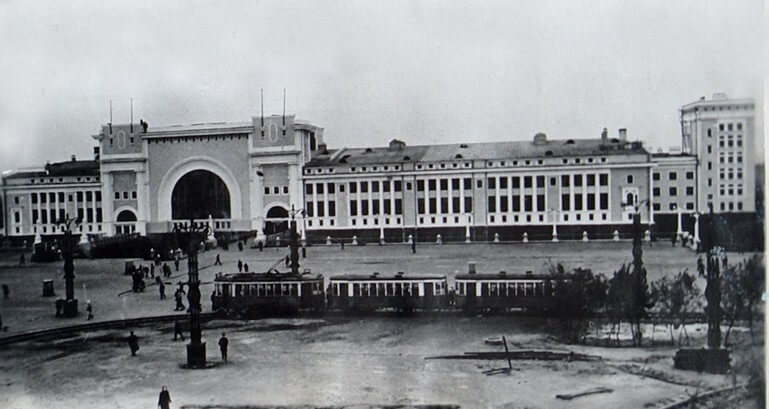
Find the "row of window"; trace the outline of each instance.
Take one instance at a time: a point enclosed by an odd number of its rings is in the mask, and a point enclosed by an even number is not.
[[[264,189],[264,194],[267,195],[280,195],[282,190],[282,194],[285,195],[289,194],[289,187],[287,186],[265,186]]]
[[[688,186],[685,188],[686,196],[693,196],[694,194],[694,187],[692,186]],[[678,187],[669,187],[669,191],[668,192],[669,196],[677,196],[678,191]],[[661,191],[659,187],[654,187],[653,190],[653,196],[658,197],[661,195]]]
[[[485,296],[546,296],[546,285],[544,281],[527,281],[525,282],[481,282],[479,286],[475,286],[476,295]],[[460,296],[466,296],[468,288],[474,288],[465,282],[457,281],[455,284],[456,294]]]
[[[114,195],[114,199],[117,200],[129,200],[129,197],[132,201],[137,199],[137,191],[124,191],[120,192],[115,190]]]
[[[92,177],[88,176],[84,177],[76,177],[76,181],[79,182],[83,181],[88,182],[95,181],[99,181],[99,177],[97,176]],[[30,179],[30,184],[41,183],[45,183],[45,178],[39,178],[36,183],[36,179]],[[60,177],[56,180],[61,183],[65,182],[64,181],[64,178]],[[54,183],[55,179],[53,178],[48,178],[48,183]]]
[[[60,203],[65,203],[65,198],[70,202],[83,202],[83,198],[85,197],[85,201],[90,202],[95,198],[95,201],[101,201],[101,191],[88,191],[84,192],[80,191],[73,194],[66,194],[63,192],[35,193],[30,193],[30,200],[32,204],[38,204],[38,202],[42,204],[59,202]],[[19,196],[15,196],[14,202],[19,205]]]
[[[457,197],[447,198],[446,197],[440,198],[431,197],[426,199],[422,198],[417,198],[417,214],[460,214],[472,212],[473,206],[473,198],[467,196],[462,198]],[[440,204],[440,210],[438,207]]]
[[[64,209],[57,209],[42,210],[38,212],[38,209],[31,209],[32,223],[35,224],[40,224],[57,223],[67,217],[66,210]],[[102,222],[102,209],[98,208],[94,209],[90,207],[86,209],[80,208],[77,209],[77,216],[84,222],[91,223],[95,222],[100,223]]]
[[[671,202],[668,206],[668,210],[673,211],[677,210],[679,208],[678,207],[677,203]],[[685,209],[688,210],[694,210],[694,203],[692,202],[687,202],[685,205]],[[661,211],[661,204],[659,203],[653,203],[653,210],[656,211]]]
[[[668,173],[668,180],[677,180],[678,178],[678,172],[674,171],[672,171]],[[685,174],[685,179],[688,180],[693,180],[694,178],[694,171],[686,171]],[[658,172],[654,172],[652,176],[654,181],[659,181],[662,175]]]
[[[392,201],[388,200],[382,200],[380,208],[380,200],[375,200],[371,201],[371,206],[369,209],[369,201],[363,200],[359,202],[355,200],[350,200],[349,203],[350,216],[365,216],[372,215],[374,216],[382,214],[387,215],[403,215],[402,203],[402,199],[397,198]],[[329,213],[333,207],[329,204]],[[329,214],[329,216],[335,216],[335,214],[333,215]],[[330,201],[329,203],[335,203]],[[318,215],[320,217],[324,216]]]

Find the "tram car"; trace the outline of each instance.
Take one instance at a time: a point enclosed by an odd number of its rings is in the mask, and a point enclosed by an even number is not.
[[[377,273],[366,275],[349,274],[330,277],[330,281],[328,293],[328,309],[352,312],[369,312],[386,309],[392,309],[403,312],[412,312],[416,310],[429,311],[444,309],[449,306],[447,290],[447,280],[445,275],[407,276],[400,272],[393,276],[382,276]]]
[[[324,279],[320,274],[313,276],[308,269],[302,274],[287,273],[279,273],[272,271],[264,273],[252,273],[218,274],[214,281],[214,292],[212,296],[212,307],[214,311],[221,311],[230,315],[252,316],[275,315],[290,315],[295,314],[302,310],[323,311],[324,305],[324,295],[323,291]]]
[[[455,307],[469,313],[486,311],[491,312],[496,312],[514,309],[520,309],[539,312],[546,312],[555,300],[555,290],[556,282],[551,275],[534,274],[527,272],[523,274],[509,274],[503,271],[498,274],[478,274],[472,271],[466,274],[460,274],[455,277],[454,301]]]

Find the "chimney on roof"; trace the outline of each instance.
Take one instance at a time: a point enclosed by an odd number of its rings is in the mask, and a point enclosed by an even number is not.
[[[605,127],[604,127],[601,134],[601,144],[605,146],[606,145],[608,144],[608,129]]]
[[[625,128],[621,128],[618,130],[620,142],[621,141],[623,143],[627,142],[627,129]]]
[[[71,162],[76,162],[76,155],[71,155]]]

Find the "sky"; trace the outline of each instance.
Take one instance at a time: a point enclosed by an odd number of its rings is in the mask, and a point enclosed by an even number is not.
[[[554,139],[599,137],[604,126],[615,136],[618,128],[627,128],[629,139],[640,140],[653,149],[680,145],[679,106],[720,91],[732,97],[753,97],[758,104],[757,135],[763,135],[763,103],[767,17],[762,0],[718,1],[619,0],[541,1],[131,1],[74,1],[61,2],[0,0],[0,171],[68,159],[71,154],[90,159],[95,141],[91,138],[109,118],[109,100],[113,101],[113,123],[128,123],[132,97],[136,122],[143,117],[151,126],[226,121],[247,121],[260,114],[260,89],[264,89],[266,113],[281,113],[285,87],[287,111],[324,128],[324,138],[329,147],[383,146],[394,137],[409,144],[528,140],[539,131]]]

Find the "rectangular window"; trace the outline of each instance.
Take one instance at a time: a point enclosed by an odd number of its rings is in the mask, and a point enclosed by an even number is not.
[[[329,201],[328,202],[328,216],[331,217],[335,217],[336,215],[336,206],[335,201],[331,200]]]
[[[472,210],[473,204],[472,197],[466,197],[465,196],[464,201],[465,212],[472,212],[473,208]]]
[[[420,192],[424,192],[424,180],[417,180],[417,191]]]
[[[582,194],[578,193],[574,195],[574,209],[575,211],[579,211],[583,210],[582,201]]]
[[[677,188],[675,187],[670,187],[669,190],[669,195],[672,196],[676,196],[677,194]]]
[[[658,187],[654,187],[653,190],[653,196],[658,197],[656,196],[660,196],[660,188]]]
[[[538,187],[545,187],[545,177],[543,176],[537,176],[536,179],[536,183]]]
[[[437,202],[436,198],[430,198],[429,197],[428,202],[430,213],[434,214],[437,213]]]
[[[532,186],[532,177],[530,176],[524,176],[523,178],[524,188],[531,188]]]
[[[710,154],[712,153],[712,145],[708,144],[710,145],[707,145],[707,153]]]
[[[36,209],[32,209],[32,222],[33,224],[37,224],[38,222],[38,210]],[[18,224],[18,219],[17,222]]]
[[[320,183],[316,185],[316,190],[318,195],[320,195],[324,194],[324,184]]]
[[[96,221],[97,223],[101,223],[102,221],[102,210],[101,208],[97,208],[96,211]],[[63,210],[61,213],[63,219]]]
[[[349,193],[357,193],[357,182],[351,182],[349,185]]]
[[[47,195],[45,193],[41,193],[40,196],[40,203],[47,203]],[[82,192],[78,192],[81,193],[82,195]]]
[[[587,197],[587,210],[595,210],[595,195],[591,194],[588,194]]]
[[[448,190],[448,179],[440,179],[440,187],[442,191],[444,191]]]
[[[660,180],[660,173],[656,172],[654,172],[653,175],[653,180],[656,181]]]
[[[488,196],[488,211],[489,213],[493,213],[496,212],[496,197],[494,196]]]
[[[313,194],[313,185],[311,184],[306,184],[306,189],[305,193],[309,195]]]
[[[316,201],[317,216],[320,217],[325,217],[325,211],[323,206],[323,202],[319,202],[321,201],[317,202]]]
[[[49,201],[50,203],[54,203],[56,199],[56,197],[55,193],[49,193]],[[88,192],[89,194],[89,201],[91,200],[90,197],[90,192]]]
[[[136,198],[137,200],[137,193],[136,191],[132,191],[131,194],[131,198],[135,200]],[[97,201],[99,200],[98,193],[99,192],[95,192],[97,193],[96,198],[97,196]]]
[[[595,175],[591,174],[588,174],[586,177],[586,186],[594,186],[595,184]]]
[[[114,196],[115,200],[120,200],[120,192],[114,192]],[[269,193],[269,188],[264,188],[268,191],[265,193]],[[80,198],[78,195],[78,200],[80,200]]]
[[[627,175],[627,178],[626,179],[628,184],[632,184],[634,182],[634,178],[633,175]]]
[[[669,180],[677,180],[677,172],[669,172]]]
[[[129,196],[129,192],[127,191],[123,191],[123,198],[124,200],[128,200]],[[90,199],[90,195],[86,195],[86,201],[89,201]]]
[[[506,177],[501,177],[499,180],[500,189],[507,189],[508,185],[508,178]]]
[[[565,187],[569,187],[570,185],[570,179],[569,175],[562,175],[561,178],[561,186]]]
[[[454,191],[459,190],[460,184],[460,179],[458,178],[453,178],[452,180],[451,178],[452,188]]]
[[[368,187],[369,183],[367,181],[363,181],[361,182],[360,183],[360,192],[363,193],[367,193],[368,191]]]
[[[308,218],[309,217],[314,217],[313,202],[306,202],[305,209]]]
[[[435,191],[436,189],[436,180],[434,179],[429,179],[428,182],[428,190],[431,191]]]
[[[379,209],[380,211],[380,205],[379,207],[380,202],[378,200],[374,200],[373,202],[372,200],[372,210],[371,214],[374,215],[378,215],[380,214]]]
[[[391,214],[391,202],[388,200],[384,200],[383,203],[383,213],[387,215]]]
[[[479,189],[481,189],[483,186],[482,180],[477,180],[476,187]]]
[[[402,213],[402,199],[396,198],[394,202],[395,206],[395,214],[397,215],[401,215]]]
[[[345,185],[340,183],[339,188],[340,193],[344,193],[345,191]]]
[[[64,202],[65,198],[65,196],[63,192],[59,192],[58,195],[58,201],[60,202]],[[97,200],[100,200],[100,198],[99,196]],[[96,192],[99,193],[101,192]]]
[[[394,191],[397,192],[401,192],[402,190],[402,183],[400,180],[396,180],[395,182],[394,180]]]
[[[448,198],[442,198],[440,199],[441,207],[441,213],[443,214],[447,214],[449,209],[448,208]]]
[[[264,193],[265,195],[269,195],[270,193],[270,187],[264,187]],[[119,193],[117,192],[115,192],[116,199],[119,199]]]
[[[424,214],[425,212],[425,200],[421,198],[417,199],[417,210],[419,214]]]
[[[273,188],[273,192],[275,195],[279,195],[280,193],[280,187],[278,186],[274,186]]]
[[[37,193],[32,193],[31,196],[31,202],[32,204],[36,204],[38,201],[38,197]]]
[[[574,175],[574,186],[577,187],[582,186],[582,175]]]
[[[600,209],[603,210],[608,210],[609,206],[608,193],[601,193],[600,196]]]
[[[472,179],[470,178],[464,178],[463,180],[464,188],[465,190],[469,190],[472,189]]]
[[[350,215],[353,216],[357,216],[357,201],[355,200],[350,200],[349,203],[350,211]]]
[[[380,191],[379,187],[379,183],[378,181],[375,181],[371,182],[371,191],[376,193]]]
[[[686,179],[689,180],[693,180],[694,178],[694,172],[690,171],[687,171],[685,175]]]
[[[520,207],[520,197],[519,195],[515,195],[512,197],[513,207],[513,212],[520,212],[521,208]]]
[[[500,212],[508,212],[508,197],[506,196],[500,196]]]
[[[41,213],[41,223],[43,224],[47,224],[48,222],[48,216],[47,212],[43,211]],[[81,208],[79,209],[78,209],[80,214],[82,214],[83,209]]]
[[[608,174],[600,174],[599,177],[599,184],[602,186],[607,186],[608,184]]]
[[[570,211],[570,195],[568,194],[562,194],[562,196],[561,209],[564,211]]]
[[[544,194],[541,194],[537,195],[537,210],[540,211],[544,211],[545,209],[545,196]]]
[[[694,195],[694,188],[695,187],[690,186],[686,187],[686,194],[687,196],[691,196]]]
[[[458,197],[453,197],[452,200],[452,207],[453,213],[459,213],[460,211],[460,198]]]
[[[382,192],[389,193],[390,193],[391,189],[391,183],[388,181],[383,181],[382,184]]]
[[[494,178],[490,177],[489,179],[488,177],[488,183],[487,185],[489,190],[493,189],[496,189],[496,178]]]
[[[364,216],[370,215],[369,214],[369,212],[368,201],[362,201],[361,204],[361,215]]]
[[[333,183],[328,183],[327,187],[329,195],[330,194],[335,194],[335,184]]]
[[[533,211],[532,210],[533,204],[532,195],[525,195],[524,198],[524,211],[529,212]]]

